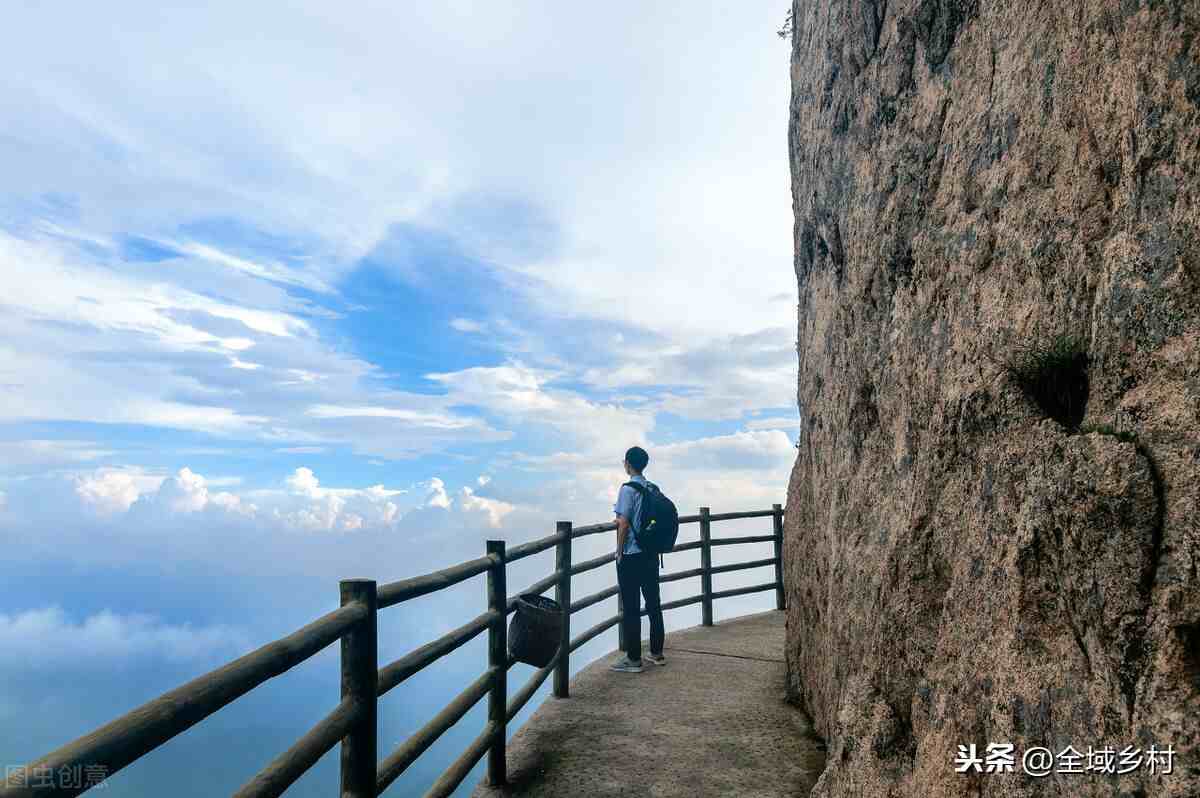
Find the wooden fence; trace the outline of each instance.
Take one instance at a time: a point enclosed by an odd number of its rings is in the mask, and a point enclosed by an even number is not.
[[[375,798],[482,698],[488,696],[488,720],[481,733],[427,791],[426,796],[447,796],[455,790],[486,752],[488,780],[494,785],[506,782],[505,749],[507,725],[553,672],[553,696],[567,698],[570,654],[622,620],[622,611],[571,638],[570,615],[619,594],[617,585],[572,601],[571,577],[614,562],[614,553],[577,563],[572,562],[572,540],[617,529],[614,523],[576,527],[560,521],[554,535],[506,549],[504,541],[488,541],[486,555],[430,574],[381,585],[367,579],[340,582],[341,607],[296,631],[175,689],[8,775],[0,796],[76,796],[97,784],[87,776],[103,778],[115,773],[268,680],[306,660],[337,640],[341,646],[341,701],[333,711],[235,793],[236,798],[279,796],[330,750],[341,742],[340,795],[344,798]],[[701,593],[661,604],[663,611],[701,603],[703,624],[712,626],[714,600],[774,589],[777,609],[784,609],[781,557],[783,509],[778,503],[770,510],[713,514],[703,507],[698,515],[680,517],[680,524],[699,523],[699,540],[677,544],[672,552],[700,549],[701,568],[660,575],[660,583],[701,577]],[[485,631],[489,632],[488,669],[386,758],[378,760],[377,701],[382,695]],[[563,612],[563,630],[556,659],[540,670],[509,700],[506,675],[515,662],[507,653],[506,626],[519,594],[509,597],[506,582],[507,564],[555,547],[556,570],[521,593],[540,593],[553,589]],[[377,611],[487,573],[487,610],[471,621],[379,669],[377,659]],[[713,546],[774,542],[774,557],[713,567],[710,552]],[[719,592],[712,589],[712,574],[774,565],[774,581]],[[713,539],[712,522],[760,517],[773,518],[772,534]]]

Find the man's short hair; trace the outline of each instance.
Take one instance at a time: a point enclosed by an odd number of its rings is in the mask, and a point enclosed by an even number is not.
[[[643,471],[648,463],[649,457],[646,451],[640,447],[634,446],[627,450],[625,455],[625,459],[633,469],[639,472]]]

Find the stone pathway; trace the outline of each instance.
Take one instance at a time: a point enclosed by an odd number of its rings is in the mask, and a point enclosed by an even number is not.
[[[509,786],[497,789],[481,784],[472,794],[478,798],[509,796],[652,796],[659,798],[736,795],[744,797],[807,796],[824,765],[824,748],[801,711],[785,703],[784,612],[768,612],[668,634],[665,647],[666,667],[646,666],[642,674],[615,673],[607,670],[616,652],[591,664],[573,679],[568,700],[548,697],[508,745]]]

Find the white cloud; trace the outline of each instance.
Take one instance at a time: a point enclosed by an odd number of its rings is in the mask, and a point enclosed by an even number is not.
[[[84,440],[54,439],[27,439],[23,440],[0,441],[0,470],[25,470],[33,468],[46,469],[100,460],[111,456],[116,453],[99,442]]]
[[[0,168],[22,190],[19,229],[0,235],[1,340],[0,383],[19,386],[0,419],[150,424],[311,448],[343,445],[359,455],[400,458],[510,435],[450,408],[448,401],[471,402],[511,422],[550,428],[566,447],[598,448],[613,439],[645,441],[663,409],[692,418],[735,418],[747,408],[792,404],[793,368],[728,360],[700,376],[688,354],[701,350],[712,363],[727,338],[763,328],[794,328],[794,306],[775,299],[794,293],[784,124],[787,112],[787,48],[774,39],[778,10],[616,3],[600,19],[569,6],[519,1],[500,10],[473,9],[468,27],[457,8],[375,5],[340,14],[309,1],[281,16],[277,5],[216,2],[145,25],[137,3],[82,9],[67,28],[41,7],[25,5],[9,22],[25,34],[0,53],[0,73],[19,76],[46,58],[48,40],[73,59],[30,80],[0,81],[0,106],[11,119]],[[674,388],[641,407],[584,397],[527,376],[462,372],[448,399],[379,390],[375,366],[338,351],[310,319],[334,312],[287,292],[297,288],[341,309],[332,287],[399,224],[446,232],[466,258],[474,257],[555,316],[629,323],[636,334],[605,334],[606,345],[620,350],[617,368],[590,373],[590,386],[616,390],[670,383]],[[175,254],[162,267],[123,263],[122,241],[129,234]],[[504,332],[513,326],[467,309],[449,325],[460,332]],[[675,354],[638,350],[636,329],[657,329]],[[212,219],[233,220],[227,236],[196,233]],[[237,33],[265,23],[279,34],[267,40]],[[720,63],[697,67],[693,53],[722,52]],[[191,121],[186,130],[162,122],[185,114]],[[118,37],[102,42],[85,32],[102,28]],[[420,73],[425,79],[397,84],[392,75]],[[51,206],[54,196],[71,197],[69,208]]]
[[[157,490],[165,477],[146,473],[141,468],[130,468],[103,468],[88,474],[77,476],[74,481],[75,494],[86,504],[103,514],[127,511],[144,492]]]
[[[711,469],[717,471],[760,470],[778,468],[790,468],[795,457],[795,452],[787,434],[779,430],[753,430],[653,447],[652,461],[668,468],[683,470]],[[780,490],[786,483],[786,479],[783,484],[772,486]]]
[[[556,373],[533,368],[516,361],[504,366],[468,368],[457,372],[428,374],[427,378],[438,382],[448,390],[447,402],[452,405],[476,406],[511,422],[547,427],[561,436],[563,444],[588,449],[611,446],[613,440],[642,443],[654,425],[653,412],[628,408],[618,404],[592,401],[575,392],[548,387]]]
[[[471,333],[479,333],[484,331],[487,327],[482,323],[468,318],[455,318],[450,321],[450,326],[454,329],[460,332]]]
[[[671,386],[659,390],[650,398],[647,407],[694,419],[736,419],[750,411],[794,405],[796,362],[792,331],[782,328],[768,328],[742,334],[712,338],[666,347],[651,347],[634,343],[622,347],[620,362],[613,368],[594,367],[585,371],[581,380],[592,386],[625,391],[632,387]]]
[[[481,487],[485,486],[491,481],[491,477],[488,475],[481,475],[477,477],[477,484]]]
[[[0,422],[76,420],[104,424],[144,424],[291,445],[324,446],[340,442],[363,454],[404,457],[462,442],[505,439],[509,434],[450,410],[435,396],[382,389],[370,379],[377,367],[332,348],[303,315],[315,311],[274,286],[237,277],[243,282],[221,283],[220,275],[193,290],[179,283],[190,273],[182,265],[169,271],[175,282],[157,279],[162,270],[117,269],[55,239],[18,237],[0,230],[0,295],[4,296],[5,313],[0,313],[0,383],[9,389],[0,410]]]
[[[60,608],[54,606],[14,613],[0,613],[0,666],[25,668],[31,665],[70,665],[83,662],[93,665],[99,661],[143,661],[148,659],[172,662],[184,662],[196,659],[240,654],[250,647],[246,633],[236,628],[222,625],[207,626],[171,625],[151,615],[139,614],[122,615],[103,611],[79,620],[72,619]]]
[[[286,526],[312,530],[331,530],[352,531],[368,527],[391,526],[403,516],[398,500],[409,491],[402,489],[390,489],[381,484],[363,488],[324,488],[312,469],[300,466],[284,480],[286,491],[259,490],[251,493],[259,503],[271,506],[271,517]]]
[[[185,467],[179,470],[176,475],[164,481],[159,488],[155,498],[164,503],[175,513],[188,513],[197,512],[205,508],[210,500],[205,478]]]
[[[258,509],[255,504],[243,502],[239,496],[228,492],[219,492],[210,496],[210,503],[229,513],[235,513],[247,516],[252,516],[256,515]]]
[[[276,508],[275,515],[289,525],[312,530],[332,530],[340,527],[349,529],[347,518],[341,516],[347,500],[335,494],[325,494],[310,504],[294,511],[287,513]]]
[[[224,478],[210,480],[185,466],[168,478],[147,473],[137,468],[102,468],[76,476],[72,480],[74,492],[82,506],[105,518],[135,510],[149,519],[173,518],[205,512],[232,514],[266,523],[273,520],[286,528],[313,530],[349,530],[392,526],[404,516],[404,506],[450,508],[454,502],[441,479],[435,478],[425,485],[427,492],[423,501],[408,496],[409,490],[392,488],[379,484],[363,488],[324,486],[311,468],[298,467],[282,481],[282,489],[256,489],[241,494],[229,491],[211,491],[215,483],[235,485],[239,480]],[[503,501],[490,506],[484,500],[463,509],[487,511],[502,517],[514,508]],[[31,504],[22,509],[34,509]]]
[[[262,368],[261,364],[254,363],[240,360],[239,358],[234,357],[229,359],[230,367],[243,370],[252,371]]]
[[[306,467],[301,467],[296,469],[292,475],[286,478],[285,482],[288,488],[294,493],[315,498],[319,498],[321,494],[319,490],[319,481],[312,470]]]
[[[784,135],[788,105],[787,47],[774,38],[779,7],[616,3],[600,19],[569,4],[518,2],[491,11],[473,7],[469,26],[456,6],[362,5],[335,13],[322,3],[240,5],[222,0],[146,25],[139,4],[124,2],[79,10],[68,27],[40,5],[22,6],[10,23],[25,34],[0,53],[0,69],[13,76],[45,60],[47,41],[73,54],[71,62],[1,87],[0,104],[14,119],[0,169],[32,195],[76,195],[89,228],[79,238],[104,241],[113,230],[147,229],[188,256],[242,275],[320,288],[385,235],[394,222],[420,220],[456,231],[505,266],[549,281],[548,303],[565,297],[571,310],[651,322],[671,331],[739,331],[761,324],[765,298],[792,290],[790,202]],[[231,217],[315,244],[322,256],[302,267],[257,262],[168,234],[179,219]],[[518,196],[555,213],[558,247],[537,259],[510,242],[517,233],[507,219],[464,220],[455,214],[462,197]],[[696,52],[721,52],[720,60],[698,66]],[[275,30],[269,41],[235,31]],[[186,115],[188,130],[161,122]],[[398,85],[395,74],[423,76]],[[117,38],[89,36],[102,28]]]
[[[434,477],[428,482],[428,492],[423,506],[435,508],[448,509],[451,505],[452,501],[446,491],[444,482],[440,478]]]
[[[799,431],[800,421],[799,417],[765,417],[763,418],[757,418],[746,421],[744,425],[747,430],[782,430],[795,432]]]
[[[322,280],[302,271],[295,270],[277,263],[261,263],[238,257],[210,245],[195,242],[161,241],[157,243],[174,250],[194,256],[207,262],[227,267],[258,278],[324,293],[331,293],[332,289]]]
[[[381,483],[367,488],[362,492],[374,500],[379,500],[381,501],[393,496],[397,496],[406,493],[406,490],[388,490]]]
[[[470,512],[482,512],[487,516],[489,525],[494,528],[500,527],[503,518],[515,509],[514,505],[498,500],[477,496],[470,487],[465,486],[461,488],[459,501],[464,510]]]
[[[308,409],[307,414],[317,418],[385,418],[400,421],[411,425],[440,430],[461,430],[473,428],[480,428],[484,426],[478,419],[437,414],[402,408],[358,406],[316,405]]]

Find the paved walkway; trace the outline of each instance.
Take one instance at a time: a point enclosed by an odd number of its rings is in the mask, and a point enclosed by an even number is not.
[[[665,649],[668,663],[664,668],[648,665],[642,674],[615,673],[607,670],[616,653],[592,663],[572,680],[569,700],[548,697],[508,745],[509,786],[497,790],[481,784],[472,794],[478,798],[509,796],[652,796],[659,798],[736,795],[742,797],[807,796],[824,765],[824,751],[802,712],[784,703],[784,613],[770,612],[668,634]]]

